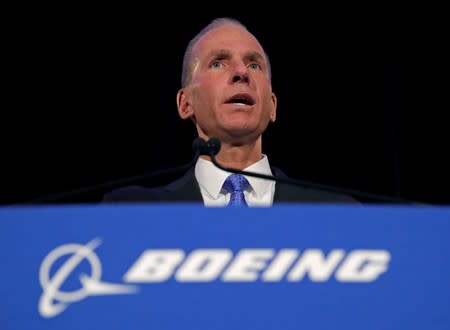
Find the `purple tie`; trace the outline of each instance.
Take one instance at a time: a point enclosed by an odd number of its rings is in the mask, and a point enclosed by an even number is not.
[[[248,206],[245,200],[244,194],[244,190],[249,186],[249,182],[244,176],[237,174],[233,174],[228,176],[224,183],[223,188],[227,191],[231,193],[231,197],[228,206]]]

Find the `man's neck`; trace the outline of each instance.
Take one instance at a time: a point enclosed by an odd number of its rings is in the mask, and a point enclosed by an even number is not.
[[[222,166],[242,170],[255,163],[262,159],[262,152],[260,144],[256,143],[251,145],[246,145],[234,146],[229,144],[223,143],[221,146],[220,152],[216,155],[216,159]],[[209,156],[201,156],[205,159],[211,160]]]

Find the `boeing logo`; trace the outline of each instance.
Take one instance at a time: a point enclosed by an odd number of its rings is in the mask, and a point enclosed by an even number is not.
[[[387,270],[391,257],[389,251],[372,249],[358,249],[347,252],[342,249],[332,249],[327,254],[319,249],[306,249],[302,251],[292,248],[285,248],[277,250],[270,248],[244,248],[234,252],[228,248],[205,249],[199,248],[188,253],[182,249],[147,249],[140,255],[123,276],[124,284],[110,283],[101,281],[101,263],[94,250],[100,243],[100,239],[95,239],[85,245],[69,244],[56,248],[45,257],[40,268],[39,278],[43,290],[39,303],[39,313],[44,317],[50,318],[62,313],[70,303],[79,301],[89,296],[102,295],[133,294],[137,292],[136,283],[160,283],[172,279],[180,283],[221,281],[226,282],[253,282],[258,280],[264,282],[276,282],[280,281],[299,282],[307,276],[311,282],[326,282],[334,275],[336,282],[357,282],[361,283],[374,281]],[[79,274],[81,288],[72,292],[62,292],[61,287],[69,276],[84,259],[88,261],[92,270],[90,275]],[[50,278],[50,269],[61,256],[72,255],[56,271]]]
[[[39,275],[40,282],[43,290],[39,303],[39,312],[44,317],[53,317],[59,314],[65,310],[69,303],[75,302],[83,299],[90,295],[122,294],[135,292],[136,288],[132,286],[108,283],[100,281],[102,271],[99,257],[92,251],[100,244],[100,240],[95,239],[85,245],[73,244],[69,244],[58,247],[48,254],[41,264]],[[83,259],[87,259],[92,269],[92,273],[90,277],[84,274],[80,275],[81,288],[73,292],[60,292],[60,287],[70,274]],[[52,278],[49,277],[51,267],[56,260],[60,257],[69,254],[73,254],[56,272]],[[60,301],[56,304],[54,300]]]

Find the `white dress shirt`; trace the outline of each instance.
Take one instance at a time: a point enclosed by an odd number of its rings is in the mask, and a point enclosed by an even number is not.
[[[227,177],[233,173],[224,171],[218,168],[210,161],[199,158],[195,166],[195,176],[200,186],[201,193],[203,197],[204,205],[208,207],[222,207],[227,205],[230,199],[230,193],[222,189],[222,187]],[[251,207],[272,207],[275,189],[275,181],[253,177],[245,176],[250,184],[248,188],[244,193],[247,204]],[[272,175],[267,156],[264,154],[262,159],[256,163],[243,170],[267,175]]]

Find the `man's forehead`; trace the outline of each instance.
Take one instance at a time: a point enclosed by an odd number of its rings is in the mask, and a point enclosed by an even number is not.
[[[259,53],[263,56],[263,51],[262,47],[254,36],[248,31],[242,27],[232,24],[222,25],[209,31],[199,39],[193,48],[193,51],[196,57],[204,57],[216,52],[229,53],[231,54],[236,52],[255,53]]]

